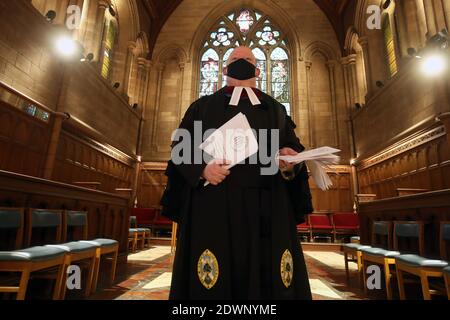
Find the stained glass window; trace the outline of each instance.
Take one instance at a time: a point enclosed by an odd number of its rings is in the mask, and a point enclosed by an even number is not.
[[[109,79],[111,72],[115,42],[116,42],[117,31],[116,22],[114,18],[107,12],[104,31],[104,41],[103,56],[101,74],[104,79]]]
[[[201,61],[201,67],[200,90],[200,97],[213,94],[218,89],[219,77],[219,56],[215,50],[210,48],[203,55]]]
[[[209,95],[226,85],[227,78],[223,74],[223,70],[231,53],[235,47],[242,45],[249,46],[255,55],[260,73],[257,83],[257,88],[271,95],[286,107],[289,114],[291,106],[289,49],[284,35],[278,27],[272,23],[270,17],[249,8],[246,8],[230,12],[222,17],[212,29],[201,53],[199,97]]]
[[[384,19],[382,28],[383,30],[384,40],[385,44],[386,58],[388,63],[390,75],[392,77],[397,73],[398,69],[396,51],[394,38],[390,21],[390,16],[386,15],[385,19]]]
[[[274,98],[285,106],[288,113],[290,113],[290,101],[289,78],[289,65],[288,56],[285,50],[277,46],[272,52],[271,57],[271,71],[272,79],[271,83],[272,87],[272,94]]]

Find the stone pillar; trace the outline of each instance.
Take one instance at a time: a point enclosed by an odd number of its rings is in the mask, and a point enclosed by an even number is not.
[[[155,104],[152,127],[152,137],[151,141],[152,149],[152,153],[156,152],[157,146],[156,135],[158,116],[161,98],[162,78],[165,66],[163,65],[165,64],[159,64],[155,66],[155,68],[157,72],[157,86]]]
[[[450,0],[442,0],[442,4],[445,17],[446,25],[447,30],[450,30]]]
[[[429,37],[435,35],[437,32],[437,26],[435,16],[433,1],[431,0],[423,0],[424,4],[426,18],[428,35]]]
[[[337,109],[336,87],[335,74],[335,62],[333,61],[328,61],[326,64],[327,67],[329,72],[329,77],[330,85],[331,93],[330,91],[331,98],[333,117],[334,147],[338,147],[340,143],[339,134],[339,127]]]
[[[109,3],[107,1],[103,0],[99,0],[96,17],[95,26],[94,30],[96,32],[93,38],[93,44],[92,49],[93,47],[94,60],[99,62],[100,64],[101,58],[102,57],[101,50],[103,45],[102,42],[104,30],[105,16],[106,9],[109,7]]]
[[[308,113],[307,111],[308,119],[309,141],[309,147],[311,148],[315,148],[314,133],[312,114],[314,113],[313,106],[311,100],[311,74],[312,62],[305,62],[306,70],[306,79],[307,101],[307,107]]]
[[[349,107],[353,107],[359,100],[359,87],[357,75],[356,61],[357,57],[355,53],[342,58],[341,62],[344,68],[344,75],[346,82],[346,88],[348,96],[348,101]]]
[[[49,180],[53,178],[54,165],[55,163],[57,150],[60,138],[61,130],[63,121],[69,117],[64,113],[57,112],[52,115],[53,116],[52,129],[51,127],[50,140],[48,146],[43,174],[43,178]]]
[[[367,79],[367,87],[368,92],[367,94],[369,98],[373,93],[375,84],[374,84],[372,68],[371,60],[371,56],[369,48],[368,38],[366,37],[360,37],[358,41],[361,46],[363,50],[363,53],[365,65],[365,71]]]
[[[129,42],[127,50],[127,53],[125,63],[125,70],[122,82],[123,83],[122,90],[123,94],[126,95],[130,96],[129,90],[129,86],[132,68],[133,63],[134,59],[134,52],[136,48],[136,43],[134,42]]]
[[[417,22],[419,31],[420,47],[424,46],[426,42],[427,27],[425,11],[424,4],[423,0],[415,0],[415,3],[417,15]]]

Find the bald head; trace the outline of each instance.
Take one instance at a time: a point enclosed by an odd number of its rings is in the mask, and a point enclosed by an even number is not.
[[[241,46],[234,49],[227,61],[227,66],[228,66],[238,60],[243,59],[249,62],[255,66],[257,65],[257,61],[252,51],[249,47]],[[227,85],[230,86],[256,87],[256,78],[260,76],[260,71],[257,67],[256,73],[254,78],[246,80],[238,80],[228,76],[228,67],[224,67],[223,73],[227,76]]]
[[[249,47],[243,46],[241,46],[234,49],[229,58],[227,61],[227,65],[228,65],[240,59],[244,59],[248,61],[254,65],[256,65],[256,59],[252,51]]]

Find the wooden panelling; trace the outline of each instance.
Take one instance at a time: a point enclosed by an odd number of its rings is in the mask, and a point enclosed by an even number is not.
[[[432,257],[439,258],[439,223],[442,221],[450,221],[450,189],[424,193],[380,200],[360,204],[359,209],[361,242],[364,244],[370,244],[370,240],[371,228],[373,221],[423,221],[426,223],[425,234],[425,240],[426,254]]]
[[[137,199],[139,208],[149,208],[160,207],[160,201],[163,193],[167,184],[167,178],[165,174],[166,163],[144,163],[141,167],[139,178],[138,190]]]
[[[393,197],[397,195],[397,188],[412,188],[425,189],[430,191],[450,188],[450,148],[445,135],[445,130],[442,125],[428,130],[423,133],[416,135],[382,152],[371,158],[361,162],[358,166],[358,174],[360,189],[360,193],[370,193],[377,194],[378,199]]]
[[[75,182],[100,182],[99,190],[112,193],[118,188],[131,188],[134,171],[134,165],[131,159],[127,161],[113,157],[100,149],[92,142],[88,140],[79,138],[74,135],[67,132],[63,131],[60,139],[58,148],[54,174],[53,176],[55,180],[71,184]]]
[[[333,185],[331,189],[327,191],[323,191],[317,188],[313,179],[310,177],[310,186],[312,194],[314,210],[316,211],[347,212],[352,212],[354,203],[353,200],[353,196],[350,169],[348,166],[339,166],[334,168],[336,169],[328,172]]]
[[[91,190],[70,185],[3,171],[0,171],[0,206],[9,207],[16,207],[48,209],[80,210],[88,212],[88,221],[89,227],[88,236],[90,239],[99,238],[110,238],[119,241],[120,245],[120,262],[125,264],[127,255],[127,245],[129,213],[129,199],[124,197],[99,191]]]
[[[49,136],[51,128],[49,124],[36,118],[32,117],[20,110],[0,101],[0,170],[10,171],[39,177],[42,173]]]

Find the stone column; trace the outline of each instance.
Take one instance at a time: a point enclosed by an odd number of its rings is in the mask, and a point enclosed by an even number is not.
[[[339,134],[339,127],[337,109],[336,87],[335,74],[335,61],[329,61],[325,64],[328,68],[329,74],[331,102],[332,106],[333,119],[334,145],[336,147],[338,147],[340,143]]]
[[[366,37],[360,37],[358,41],[361,46],[363,50],[363,53],[365,65],[365,71],[367,79],[367,89],[368,91],[367,96],[369,97],[373,94],[374,90],[374,85],[373,77],[371,60],[371,56],[369,48],[368,38]]]
[[[359,91],[357,75],[356,64],[356,59],[358,57],[354,54],[344,57],[341,61],[344,68],[344,76],[347,94],[348,96],[348,104],[350,108],[354,106],[359,100]]]
[[[92,49],[93,47],[94,60],[99,62],[100,64],[101,58],[102,57],[101,50],[103,45],[102,42],[104,30],[105,16],[106,9],[109,7],[109,3],[107,1],[103,0],[99,0],[96,17],[95,26],[94,31],[95,29],[95,35],[93,38],[93,44]]]
[[[447,30],[450,30],[450,0],[442,0],[442,4],[444,13]]]
[[[123,83],[122,90],[123,94],[126,95],[130,96],[129,87],[130,80],[133,62],[134,60],[134,52],[136,48],[136,43],[134,42],[129,42],[127,50],[126,58],[125,63],[125,70],[122,82]]]
[[[427,26],[428,36],[432,36],[436,34],[437,32],[437,26],[435,16],[433,1],[431,0],[424,0],[424,5],[426,18]]]
[[[157,86],[155,104],[154,114],[153,118],[152,129],[152,137],[151,141],[152,147],[152,153],[156,152],[157,146],[156,142],[157,126],[158,116],[161,98],[162,76],[163,76],[164,68],[165,68],[164,64],[159,64],[154,67],[156,67],[157,75]]]
[[[310,148],[315,148],[314,133],[312,114],[314,113],[313,106],[311,100],[311,74],[312,62],[307,61],[309,62],[305,62],[306,70],[306,79],[307,101],[307,107],[308,113],[307,111],[308,119],[309,140],[309,144]]]
[[[61,130],[63,121],[68,118],[67,114],[58,112],[57,112],[52,115],[53,116],[52,129],[51,127],[50,140],[48,146],[43,174],[43,178],[49,180],[53,178],[54,165],[55,163],[57,150],[60,138]]]

